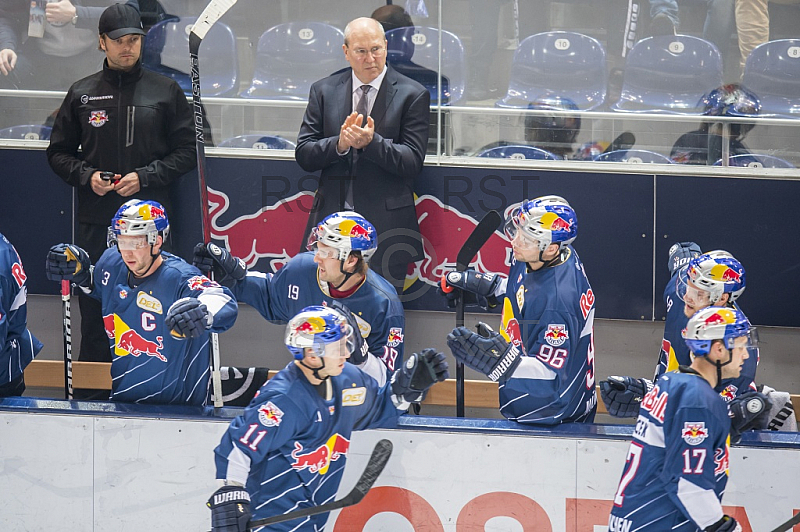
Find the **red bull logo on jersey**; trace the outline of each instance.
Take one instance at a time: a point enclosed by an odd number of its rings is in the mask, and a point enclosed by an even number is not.
[[[708,430],[705,426],[705,422],[685,422],[681,433],[682,437],[686,443],[693,446],[702,443],[708,436]]]
[[[337,433],[330,437],[325,444],[311,451],[305,452],[302,444],[298,442],[294,443],[295,449],[291,454],[294,461],[291,465],[292,469],[301,470],[308,469],[310,473],[326,474],[331,462],[336,461],[343,457],[346,457],[350,443],[348,439],[342,436]]]
[[[545,341],[550,345],[555,347],[563,345],[569,338],[568,332],[566,326],[562,324],[549,324],[547,329],[544,334]]]
[[[397,347],[402,343],[404,338],[402,328],[396,327],[392,327],[389,332],[387,339],[387,345],[393,347]]]
[[[107,335],[109,339],[115,339],[115,314],[111,314],[103,316],[104,328]]]
[[[96,111],[91,111],[90,116],[88,121],[90,125],[97,128],[101,127],[110,120],[109,119],[106,110],[98,110]]]
[[[266,427],[272,427],[279,426],[284,414],[280,408],[270,401],[258,408],[258,414],[259,422]]]
[[[226,194],[209,188],[208,193],[212,238],[222,241],[231,254],[242,259],[247,267],[253,267],[260,259],[268,259],[271,270],[276,271],[283,267],[300,249],[314,195],[310,192],[301,192],[279,201],[273,205],[262,208],[253,213],[240,216],[225,224],[221,222],[229,209],[230,201]]]
[[[723,325],[734,324],[736,321],[736,317],[735,313],[731,310],[726,308],[721,308],[715,312],[703,321],[706,326],[711,325]]]
[[[732,384],[728,384],[720,393],[720,396],[727,402],[732,401],[736,396],[738,392],[738,387]]]
[[[219,284],[202,275],[194,276],[187,280],[187,284],[190,290],[194,291],[201,290],[208,288],[219,287]]]
[[[163,349],[162,336],[156,336],[156,343],[148,340],[142,336],[136,331],[132,329],[129,329],[121,334],[116,347],[136,357],[143,355],[157,358],[163,362],[167,362],[167,358],[160,352]]]
[[[709,275],[713,280],[724,282],[741,282],[742,273],[741,270],[738,271],[725,264],[717,264],[711,268]]]
[[[718,476],[722,474],[728,474],[729,466],[729,449],[727,443],[724,448],[716,448],[714,457],[715,467],[715,476]]]
[[[568,231],[571,227],[571,223],[558,216],[555,212],[547,212],[541,216],[539,223],[542,227],[544,229],[552,231]]]

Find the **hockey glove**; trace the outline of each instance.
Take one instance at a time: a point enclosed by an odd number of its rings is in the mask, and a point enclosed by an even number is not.
[[[724,515],[720,520],[706,528],[704,532],[742,532],[742,528],[734,518],[727,515]]]
[[[408,408],[411,403],[419,403],[424,400],[428,389],[435,383],[443,381],[449,377],[448,366],[444,354],[432,348],[426,348],[420,354],[414,353],[406,360],[402,367],[395,371],[391,379],[392,399],[397,409],[404,410]]]
[[[244,487],[234,486],[222,486],[209,499],[206,504],[212,510],[212,532],[247,532],[251,514],[249,494]]]
[[[698,257],[702,253],[699,245],[693,242],[681,242],[673,245],[669,251],[668,267],[671,276],[679,269],[686,265],[694,258]]]
[[[50,248],[47,258],[46,265],[46,271],[48,279],[55,281],[69,280],[78,286],[85,288],[91,288],[91,262],[87,253],[81,248],[75,245],[67,244],[59,244]]]
[[[446,298],[448,307],[455,308],[458,298],[462,297],[465,305],[477,305],[487,310],[497,307],[498,301],[494,293],[501,281],[500,276],[494,273],[483,273],[472,270],[462,271],[451,271],[442,275],[438,289],[439,294]]]
[[[738,443],[741,439],[741,434],[750,430],[765,430],[769,421],[769,413],[772,407],[772,402],[767,395],[755,391],[751,391],[742,394],[731,400],[728,405],[731,422],[731,429],[730,433],[731,443]]]
[[[225,286],[230,288],[245,277],[247,272],[247,268],[242,260],[231,255],[229,251],[214,244],[207,244],[199,243],[195,246],[192,264],[205,274],[212,270],[214,275],[214,280]]]
[[[165,322],[173,337],[181,339],[188,337],[194,338],[198,337],[211,327],[213,321],[213,317],[209,312],[206,306],[196,298],[189,297],[185,297],[174,302],[170,307],[165,318]]]
[[[639,409],[643,398],[653,387],[653,382],[646,379],[637,379],[627,376],[609,376],[608,379],[599,383],[602,399],[606,407],[609,414],[615,417],[626,418],[634,418],[638,417]]]
[[[504,380],[511,376],[521,360],[520,348],[513,344],[509,344],[500,334],[495,332],[487,325],[479,322],[477,326],[480,333],[473,332],[464,327],[457,327],[447,337],[448,344],[455,358],[471,368],[487,375],[489,379],[495,382]]]
[[[353,351],[350,356],[349,361],[355,365],[361,365],[366,361],[369,354],[369,347],[365,339],[362,335],[355,316],[346,305],[338,300],[334,299],[329,306],[338,311],[346,317],[350,326],[353,328],[354,334],[355,346]]]

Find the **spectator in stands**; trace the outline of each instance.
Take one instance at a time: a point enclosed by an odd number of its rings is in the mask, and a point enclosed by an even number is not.
[[[727,133],[721,122],[704,121],[698,130],[688,132],[679,137],[671,150],[670,157],[674,162],[686,164],[712,165],[722,158],[723,142],[728,142],[730,155],[734,155],[751,153],[742,141],[747,134],[755,125],[754,123],[727,123]],[[705,115],[741,117],[756,116],[760,108],[760,103],[756,95],[737,84],[730,84],[715,89],[705,99]]]
[[[170,185],[196,166],[195,138],[192,111],[180,86],[174,81],[142,68],[140,59],[144,32],[138,11],[131,5],[115,4],[104,11],[99,20],[99,45],[106,54],[103,70],[72,84],[55,120],[47,153],[49,165],[59,177],[77,189],[78,215],[77,245],[86,250],[92,262],[96,262],[105,250],[108,222],[124,201],[133,198],[157,200],[171,213]],[[79,302],[82,317],[80,355],[81,361],[111,361],[99,303],[91,298],[81,295]],[[84,398],[101,397],[95,394]]]
[[[4,235],[0,234],[0,397],[21,396],[25,389],[23,371],[44,346],[37,339],[27,328],[27,296],[26,275],[19,255]]]
[[[739,43],[740,57],[740,65],[743,71],[747,59],[752,51],[759,45],[769,41],[769,13],[768,4],[770,0],[736,0],[735,13],[735,20]],[[799,4],[800,0],[771,0],[781,4]]]

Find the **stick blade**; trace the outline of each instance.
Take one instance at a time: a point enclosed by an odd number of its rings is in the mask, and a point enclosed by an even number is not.
[[[466,270],[469,264],[481,248],[499,227],[503,219],[497,210],[490,210],[485,214],[476,227],[469,236],[460,250],[457,257],[457,270],[462,271]]]

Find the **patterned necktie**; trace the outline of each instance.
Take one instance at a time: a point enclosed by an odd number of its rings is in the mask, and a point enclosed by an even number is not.
[[[368,115],[368,99],[367,95],[371,87],[370,85],[362,85],[360,88],[362,92],[361,97],[357,104],[356,111],[359,114],[361,114],[364,120],[364,124],[366,124],[366,119]]]

